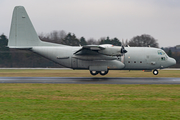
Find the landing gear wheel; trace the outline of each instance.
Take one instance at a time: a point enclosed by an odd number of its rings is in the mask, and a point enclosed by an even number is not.
[[[99,73],[96,71],[90,71],[91,75],[97,75]]]
[[[154,75],[158,75],[159,71],[158,73],[158,70],[155,69],[153,72]]]
[[[100,71],[101,76],[102,75],[105,75],[109,72],[107,71]]]

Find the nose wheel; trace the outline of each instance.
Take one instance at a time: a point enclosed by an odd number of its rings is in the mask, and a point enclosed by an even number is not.
[[[154,69],[156,70],[153,70],[153,74],[156,75],[158,75],[159,71],[158,73],[158,70]]]

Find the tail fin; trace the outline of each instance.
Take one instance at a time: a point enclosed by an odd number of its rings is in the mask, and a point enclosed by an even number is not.
[[[51,46],[55,45],[56,46],[60,44],[55,44],[46,42],[42,42],[39,38],[33,26],[25,9],[23,6],[16,6],[14,9],[13,15],[12,18],[10,33],[9,38],[8,47],[13,48],[32,48],[34,46]]]

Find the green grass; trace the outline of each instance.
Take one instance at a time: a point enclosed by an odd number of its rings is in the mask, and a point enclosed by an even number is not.
[[[180,85],[109,85],[103,84],[99,85],[93,84],[0,84],[0,119],[5,120],[39,120],[80,119],[80,120],[87,119],[106,119],[113,120],[111,119],[132,120],[157,120],[161,119],[166,120],[175,120],[180,119]],[[0,69],[0,77],[11,77],[15,76],[22,77],[86,77],[92,77],[88,70],[42,70],[22,69],[24,70],[14,69],[4,70]],[[172,70],[173,71],[165,70],[161,70],[158,76],[154,76],[151,72],[133,71],[111,71],[104,77],[180,77],[180,71]],[[95,77],[101,77],[100,75]]]
[[[65,70],[47,69],[0,69],[0,76],[3,77],[180,77],[180,70],[159,70],[159,74],[156,76],[154,76],[152,72],[134,71],[116,70],[110,70],[108,74],[104,76],[99,75],[99,74],[95,76],[92,76],[88,70]]]
[[[0,119],[5,120],[45,120],[50,119],[54,120],[65,119],[109,119],[136,120],[158,120],[162,119],[167,120],[175,120],[180,119],[180,85],[110,85],[74,84],[0,84]]]

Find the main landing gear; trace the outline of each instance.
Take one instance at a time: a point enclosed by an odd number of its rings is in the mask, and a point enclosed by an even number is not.
[[[156,70],[153,70],[153,74],[156,75],[158,75],[159,71],[158,73],[158,70],[154,69]]]
[[[99,73],[101,75],[105,75],[109,72],[107,71],[90,71],[91,75],[97,75]]]

